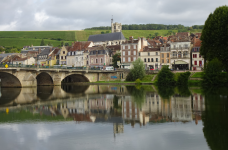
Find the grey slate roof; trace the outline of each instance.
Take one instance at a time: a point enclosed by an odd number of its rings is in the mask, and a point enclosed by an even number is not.
[[[114,33],[101,34],[95,35],[90,35],[88,39],[88,41],[99,42],[106,41],[121,40],[125,40],[125,38],[122,33],[123,32],[116,32]]]

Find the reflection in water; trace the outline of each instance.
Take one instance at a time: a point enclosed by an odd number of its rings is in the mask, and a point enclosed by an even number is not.
[[[164,128],[169,128],[166,123],[180,122],[184,125],[195,126],[202,123],[201,118],[202,118],[204,124],[203,133],[211,149],[227,149],[226,139],[228,135],[227,128],[228,124],[227,117],[228,116],[227,109],[228,105],[227,98],[227,89],[212,90],[216,93],[206,93],[205,96],[196,92],[192,89],[190,93],[189,88],[179,87],[176,89],[158,88],[159,92],[152,86],[146,86],[136,87],[132,86],[96,85],[81,87],[76,86],[52,87],[40,87],[36,89],[19,89],[19,91],[15,98],[8,102],[1,103],[0,116],[0,122],[1,124],[18,121],[22,122],[27,121],[35,122],[44,121],[73,121],[77,124],[87,122],[91,124],[94,123],[98,125],[108,123],[112,125],[112,128],[114,137],[118,137],[123,134],[130,134],[125,132],[125,128],[129,126],[134,128],[146,126],[156,126],[162,124]],[[11,94],[12,91],[7,94],[7,89],[2,89],[1,96],[2,94],[1,100],[5,100],[7,96]],[[5,113],[6,106],[11,106],[8,114]],[[21,105],[21,107],[14,107],[14,104]],[[139,131],[137,134],[141,135]]]
[[[206,107],[205,112],[202,117],[204,124],[203,132],[209,146],[212,150],[223,150],[228,149],[228,122],[227,117],[228,119],[228,102],[227,100],[228,92],[227,88],[213,88],[209,90],[211,91],[205,91],[206,95],[205,94],[206,103]],[[202,109],[196,106],[193,107],[197,107],[194,109]]]
[[[21,91],[21,88],[0,88],[1,91],[0,94],[1,92],[0,97],[0,105],[3,105],[11,102],[17,98]]]

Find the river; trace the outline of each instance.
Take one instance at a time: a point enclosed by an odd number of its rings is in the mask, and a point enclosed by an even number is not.
[[[169,149],[170,150],[194,150],[198,149],[203,150],[222,150],[228,149],[227,139],[228,137],[228,113],[227,88],[210,88],[204,89],[197,87],[158,88],[154,86],[91,85],[85,86],[80,86],[66,85],[64,86],[40,86],[36,88],[1,88],[0,97],[0,149],[5,150],[19,149],[28,150],[60,150],[83,149],[87,150],[102,149],[118,150],[137,149],[146,150],[150,149],[161,150]]]

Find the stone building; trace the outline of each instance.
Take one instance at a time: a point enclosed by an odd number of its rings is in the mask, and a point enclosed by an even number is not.
[[[67,66],[70,67],[80,67],[89,65],[89,58],[88,53],[89,55],[87,48],[94,46],[93,44],[94,43],[90,41],[87,41],[83,42],[74,42],[68,51],[67,56]]]
[[[140,57],[140,53],[139,53],[140,51],[143,47],[148,45],[146,39],[144,38],[133,39],[133,36],[128,38],[130,39],[125,41],[121,44],[121,68],[125,68],[130,69],[132,66],[132,62],[134,61]]]
[[[116,23],[118,22],[113,23],[113,19],[111,19],[111,29],[112,33],[118,32],[122,32],[122,24],[120,23]]]
[[[172,69],[177,70],[181,70],[190,69],[191,61],[190,63],[191,49],[192,45],[190,39],[190,37],[185,37],[187,36],[181,37],[177,36],[173,36],[168,42],[170,44],[170,48],[171,52],[170,51],[171,57],[171,61]]]
[[[87,48],[88,52],[89,50],[89,65],[90,67],[94,67],[104,69],[105,67],[110,65],[111,51],[107,47],[101,46],[96,46],[94,47]]]
[[[154,48],[147,46],[143,48],[139,53],[140,57],[144,63],[146,68],[149,67],[150,70],[158,70],[160,67],[160,49],[159,47],[155,48]]]
[[[160,47],[160,62],[161,66],[164,66],[165,65],[169,67],[170,68],[171,68],[170,59],[170,44],[162,44],[164,45]]]
[[[191,53],[192,51],[192,70],[202,70],[204,63],[204,59],[200,54],[200,50],[201,42],[203,42],[199,39],[195,39],[194,42],[194,43]]]

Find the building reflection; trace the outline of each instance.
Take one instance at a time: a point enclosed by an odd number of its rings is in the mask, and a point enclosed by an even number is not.
[[[194,93],[189,96],[184,96],[177,94],[175,94],[169,98],[163,99],[155,90],[153,91],[146,92],[140,104],[128,90],[131,89],[124,86],[104,86],[95,85],[82,88],[80,93],[73,91],[78,89],[75,87],[46,87],[40,91],[40,89],[26,88],[18,90],[16,94],[12,95],[13,99],[8,103],[1,106],[3,111],[7,107],[12,107],[20,105],[24,105],[23,109],[27,109],[34,114],[38,114],[53,117],[61,117],[69,120],[73,120],[77,123],[80,122],[103,123],[112,123],[114,136],[117,134],[124,132],[124,124],[130,124],[134,128],[136,123],[143,127],[148,124],[153,125],[154,123],[177,122],[181,122],[186,123],[194,120],[197,125],[199,120],[201,120],[202,113],[205,109],[205,98],[200,94]],[[7,91],[2,90],[1,98],[2,98]]]

